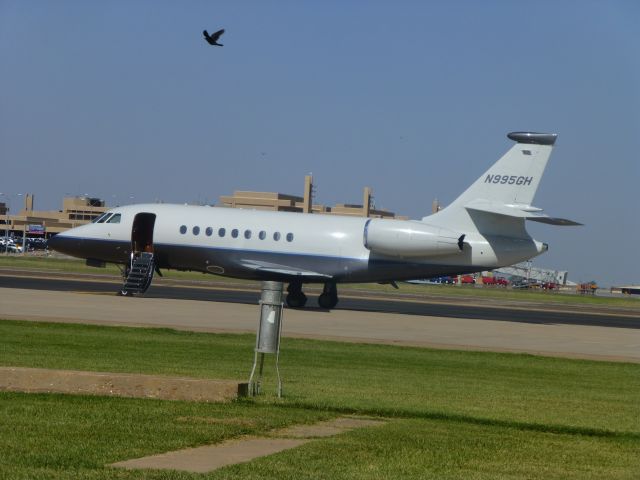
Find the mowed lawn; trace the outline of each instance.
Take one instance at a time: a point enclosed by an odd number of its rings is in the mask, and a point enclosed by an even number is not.
[[[640,478],[640,364],[598,362],[509,354],[470,352],[288,339],[282,341],[281,367],[285,398],[276,399],[273,357],[266,357],[265,396],[227,404],[202,404],[185,402],[43,394],[0,393],[0,478],[235,478],[542,478]],[[254,336],[195,333],[167,330],[0,321],[0,365],[103,371],[153,373],[198,377],[247,379],[253,360]],[[202,475],[163,471],[121,471],[105,466],[109,463],[175,449],[212,443],[248,434],[268,435],[269,430],[296,423],[310,423],[344,414],[362,414],[389,419],[385,426],[361,429],[310,443],[295,449]]]

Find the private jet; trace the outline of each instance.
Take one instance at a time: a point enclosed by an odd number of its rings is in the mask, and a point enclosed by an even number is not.
[[[90,223],[61,233],[50,239],[49,246],[57,251],[85,259],[89,266],[104,266],[107,262],[120,264],[125,282],[119,293],[123,295],[142,295],[150,286],[154,273],[166,269],[196,271],[237,278],[283,282],[288,284],[286,301],[289,307],[300,308],[306,306],[307,298],[303,291],[303,284],[323,284],[323,291],[318,300],[320,308],[333,309],[338,303],[337,284],[351,282],[393,283],[403,280],[486,271],[524,261],[547,251],[547,244],[535,240],[525,231],[526,220],[556,225],[581,225],[573,221],[549,216],[531,204],[557,137],[554,133],[513,132],[506,136],[516,143],[452,203],[442,210],[418,220],[404,220],[235,209],[206,206],[163,204],[138,204],[111,209]]]

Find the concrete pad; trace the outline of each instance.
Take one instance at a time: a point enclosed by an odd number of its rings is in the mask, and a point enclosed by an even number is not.
[[[136,374],[77,371],[14,367],[0,367],[0,391],[6,391],[36,393],[60,393],[128,397],[207,402],[221,402],[230,401],[246,395],[248,391],[248,383],[226,380],[194,379],[194,378]]]
[[[343,417],[312,425],[299,425],[290,427],[273,432],[268,432],[271,438],[248,437],[224,442],[220,444],[187,449],[120,462],[109,466],[128,469],[163,469],[178,470],[197,473],[205,473],[229,465],[247,462],[254,459],[297,447],[311,441],[315,438],[328,437],[358,428],[384,425],[386,421],[367,418],[349,417]]]
[[[305,444],[312,440],[306,439],[282,439],[260,438],[246,438],[239,440],[235,440],[216,445],[206,446],[178,451],[115,463],[109,466],[128,469],[161,469],[178,470],[197,473],[205,473],[229,465],[247,462],[256,458],[273,454]]]
[[[330,437],[353,429],[374,426],[379,426],[385,424],[385,421],[376,419],[352,417],[343,417],[311,425],[297,425],[286,428],[276,432],[272,435],[288,438],[315,438]]]

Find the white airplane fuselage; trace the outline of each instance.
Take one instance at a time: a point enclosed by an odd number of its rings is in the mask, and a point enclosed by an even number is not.
[[[288,304],[302,307],[307,300],[301,289],[303,283],[324,283],[325,289],[319,301],[322,307],[331,308],[338,302],[336,284],[347,282],[386,282],[482,271],[513,264],[533,257],[547,250],[547,245],[532,239],[525,229],[525,220],[557,225],[578,225],[572,221],[547,216],[531,204],[556,139],[556,134],[517,132],[507,135],[517,143],[444,210],[418,220],[401,220],[165,204],[142,204],[114,208],[90,224],[72,229],[49,240],[53,249],[86,259],[88,264],[99,265],[109,261],[125,265],[125,278],[131,270],[134,276],[148,276],[133,290],[142,294],[150,284],[154,270],[165,269],[191,270],[240,278],[289,282]]]
[[[262,211],[199,206],[160,204],[144,204],[115,208],[109,212],[120,215],[119,223],[94,223],[78,227],[57,237],[53,248],[79,257],[106,262],[128,263],[132,250],[132,233],[134,220],[139,213],[155,216],[152,234],[152,246],[159,268],[199,271],[240,278],[288,281],[297,278],[305,283],[333,281],[338,282],[379,282],[410,279],[487,270],[521,261],[544,251],[544,245],[529,238],[494,236],[488,239],[479,234],[466,234],[463,248],[423,258],[411,255],[389,255],[369,250],[365,245],[365,228],[379,225],[402,232],[412,227],[421,228],[425,222],[375,219],[345,216]]]

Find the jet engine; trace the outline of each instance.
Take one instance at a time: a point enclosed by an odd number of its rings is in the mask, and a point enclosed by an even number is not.
[[[375,219],[369,219],[366,223],[364,229],[364,246],[373,253],[401,257],[424,257],[454,254],[463,251],[464,236],[442,228],[432,226],[419,221],[410,221]]]

